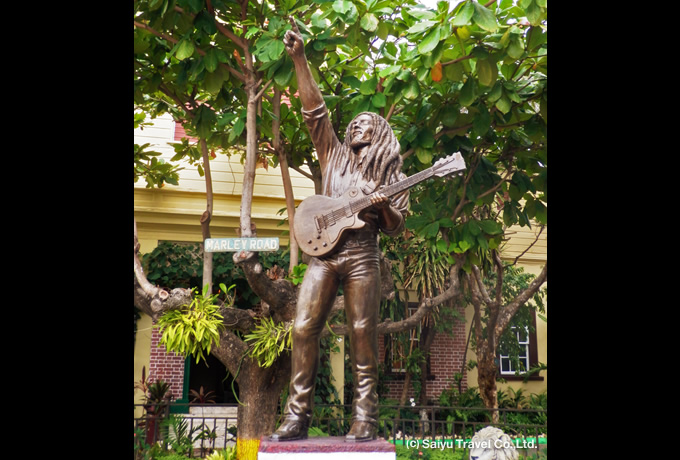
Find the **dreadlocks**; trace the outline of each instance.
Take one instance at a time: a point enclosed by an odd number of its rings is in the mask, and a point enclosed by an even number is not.
[[[377,187],[397,180],[403,163],[400,154],[401,147],[390,126],[384,118],[372,112],[364,112],[359,114],[348,124],[343,145],[344,155],[338,155],[335,165],[343,176],[349,166],[350,172],[354,172],[358,166],[363,178],[368,181],[374,181]],[[369,115],[373,121],[373,130],[371,143],[366,148],[364,157],[360,164],[358,156],[352,153],[350,145],[352,136],[351,131],[354,120],[363,115]]]

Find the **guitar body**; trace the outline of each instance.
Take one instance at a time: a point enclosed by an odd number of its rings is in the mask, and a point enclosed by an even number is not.
[[[299,205],[296,211],[294,225],[295,237],[300,248],[304,253],[311,256],[320,257],[330,254],[337,246],[341,242],[343,234],[346,230],[362,228],[365,224],[356,214],[350,211],[350,201],[365,196],[357,187],[353,187],[340,197],[332,198],[321,195],[314,195],[307,198]]]

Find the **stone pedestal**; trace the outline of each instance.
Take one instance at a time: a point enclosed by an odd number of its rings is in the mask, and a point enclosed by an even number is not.
[[[258,454],[258,460],[341,460],[396,460],[396,454],[394,445],[382,439],[365,442],[355,443],[346,442],[344,437],[310,437],[304,440],[280,442],[271,442],[268,436],[261,438]]]

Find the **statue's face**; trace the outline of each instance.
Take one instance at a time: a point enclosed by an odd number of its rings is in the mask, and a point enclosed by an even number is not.
[[[371,143],[373,131],[373,119],[368,115],[358,115],[350,124],[349,131],[351,138],[350,146],[354,149],[368,145]]]

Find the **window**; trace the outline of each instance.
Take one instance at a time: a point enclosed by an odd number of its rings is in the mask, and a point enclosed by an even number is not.
[[[403,376],[406,372],[406,358],[413,353],[419,353],[421,345],[420,340],[424,335],[436,333],[431,326],[423,328],[422,322],[416,327],[407,331],[396,334],[384,335],[385,352],[384,362],[386,371],[394,374]],[[408,303],[407,310],[407,318],[411,316],[418,310],[418,303]],[[429,377],[431,373],[431,366],[430,355],[428,352],[425,358],[427,374]]]
[[[389,347],[391,367],[391,371],[395,373],[406,373],[406,364],[403,358],[409,355],[409,351],[418,348],[420,335],[422,326],[418,325],[417,327],[408,331],[409,337],[407,344],[402,341],[397,339],[391,334],[389,336]],[[417,309],[417,305],[410,303],[407,308],[407,318],[413,315]]]
[[[538,348],[537,344],[535,311],[532,311],[529,319],[530,325],[523,326],[511,326],[512,339],[506,341],[510,343],[500,342],[497,357],[499,375],[506,380],[523,380],[525,377],[521,374],[526,374],[532,367],[539,364],[538,357]],[[537,372],[527,378],[529,380],[543,380],[544,378]]]
[[[516,332],[517,342],[520,350],[517,356],[517,360],[513,361],[509,355],[499,354],[500,375],[515,375],[519,369],[519,373],[524,373],[530,368],[529,351],[529,346],[530,342],[529,337],[529,327],[519,328],[513,326],[512,329]]]

